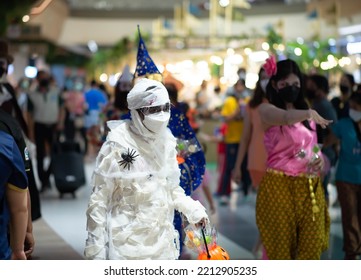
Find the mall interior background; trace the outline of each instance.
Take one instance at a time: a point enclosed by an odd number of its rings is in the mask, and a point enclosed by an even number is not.
[[[237,70],[242,67],[247,70],[246,85],[252,89],[257,81],[259,67],[272,52],[280,58],[290,57],[296,60],[305,72],[323,72],[335,86],[342,71],[352,73],[357,83],[361,83],[361,1],[349,0],[203,0],[80,0],[24,0],[20,1],[1,1],[2,23],[0,33],[8,39],[14,62],[10,67],[9,80],[14,85],[23,77],[34,78],[37,69],[47,69],[53,74],[58,85],[62,87],[77,80],[85,84],[94,78],[104,83],[110,92],[125,65],[129,64],[133,73],[136,63],[138,24],[152,58],[162,72],[167,71],[184,84],[179,98],[193,103],[194,94],[203,80],[208,80],[210,86],[218,84],[225,89],[237,80]],[[42,211],[45,222],[80,255],[85,238],[85,209],[90,187],[86,185],[80,191],[76,200],[66,199],[60,201],[55,190],[42,196]],[[216,220],[219,225],[222,236],[230,249],[236,244],[238,258],[252,258],[252,247],[256,232],[254,221],[254,199],[243,204],[241,194],[235,194],[230,208],[219,208]],[[335,222],[331,230],[335,246],[324,258],[342,258],[341,250],[342,236],[338,211],[334,209]],[[207,157],[207,163],[212,171],[216,160],[215,147],[211,143]],[[204,131],[211,134],[215,124],[211,122],[204,125]],[[67,229],[79,226],[79,235],[71,235]],[[87,177],[92,173],[92,165],[87,163]],[[78,209],[77,215],[71,210]]]

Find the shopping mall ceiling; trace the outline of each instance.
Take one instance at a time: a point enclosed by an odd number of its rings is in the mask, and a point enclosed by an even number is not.
[[[99,18],[108,17],[137,18],[141,17],[146,18],[152,18],[159,17],[160,14],[165,17],[172,17],[174,13],[174,7],[177,5],[184,5],[189,2],[191,11],[193,11],[198,17],[207,16],[209,8],[209,4],[213,0],[80,0],[65,0],[68,4],[71,16],[78,17],[90,17]],[[307,0],[214,0],[218,2],[223,3],[233,2],[234,9],[242,9],[245,14],[266,14],[292,12],[301,8],[304,9]]]

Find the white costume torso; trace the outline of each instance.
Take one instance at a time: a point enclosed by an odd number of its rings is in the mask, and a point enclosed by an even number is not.
[[[174,209],[184,213],[190,223],[196,223],[207,216],[204,208],[199,202],[187,197],[179,184],[180,171],[176,159],[176,140],[168,129],[154,141],[147,142],[142,138],[133,133],[130,128],[130,121],[117,121],[112,123],[113,129],[109,132],[108,136],[97,157],[96,166],[92,179],[93,191],[91,195],[87,212],[87,222],[88,238],[86,242],[85,257],[91,259],[178,259],[179,253],[178,234],[173,225]],[[133,154],[134,158],[132,162],[128,163],[124,160],[126,154]]]

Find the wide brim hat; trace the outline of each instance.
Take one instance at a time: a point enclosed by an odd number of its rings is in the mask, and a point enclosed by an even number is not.
[[[14,61],[13,56],[10,55],[8,51],[8,45],[7,41],[6,41],[2,39],[0,39],[0,58],[6,58],[8,63],[9,64],[10,64]]]

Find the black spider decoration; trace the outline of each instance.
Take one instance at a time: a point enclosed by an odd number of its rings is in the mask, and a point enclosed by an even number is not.
[[[120,166],[123,166],[124,164],[124,169],[128,167],[128,170],[130,170],[130,165],[134,162],[136,157],[140,155],[136,154],[136,151],[132,149],[131,152],[129,148],[128,147],[127,153],[122,153],[121,156],[123,160],[119,161]]]

